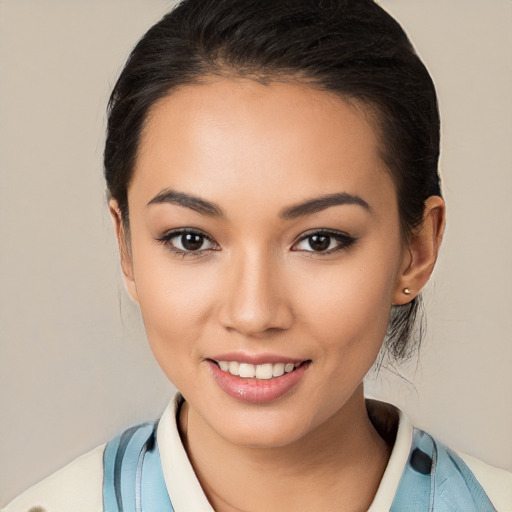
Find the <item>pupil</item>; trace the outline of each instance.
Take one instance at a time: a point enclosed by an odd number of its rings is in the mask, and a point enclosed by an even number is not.
[[[316,251],[321,251],[326,250],[329,246],[330,242],[330,238],[329,236],[321,235],[312,235],[309,240],[309,244],[312,249]]]
[[[199,249],[202,245],[203,241],[203,237],[199,235],[191,233],[187,233],[189,234],[182,235],[182,244],[185,249],[190,250],[195,250]]]

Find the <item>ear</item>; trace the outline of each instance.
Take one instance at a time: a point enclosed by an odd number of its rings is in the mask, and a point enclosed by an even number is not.
[[[138,303],[138,296],[134,276],[132,259],[128,236],[125,230],[120,209],[119,209],[117,201],[111,199],[109,202],[109,209],[113,222],[119,249],[121,266],[124,278],[126,290],[133,301]]]
[[[442,198],[438,196],[430,196],[425,203],[423,219],[421,223],[413,232],[408,243],[404,249],[404,256],[393,298],[393,305],[402,305],[409,302],[417,296],[428,280],[434,268],[444,231],[446,211],[445,204]]]

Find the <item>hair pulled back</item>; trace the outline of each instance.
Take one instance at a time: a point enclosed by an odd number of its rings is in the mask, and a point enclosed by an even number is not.
[[[109,101],[107,136],[104,157],[105,176],[109,196],[117,201],[125,228],[129,228],[127,190],[132,176],[144,122],[154,104],[180,86],[199,83],[206,78],[217,75],[235,78],[248,78],[264,83],[283,81],[308,84],[361,102],[369,107],[374,115],[380,132],[381,155],[396,185],[402,234],[406,239],[422,220],[425,200],[432,195],[441,195],[438,172],[439,142],[439,118],[435,88],[428,73],[399,24],[372,0],[184,0],[149,30],[134,48],[114,88]],[[410,339],[414,331],[415,319],[421,300],[419,296],[406,305],[393,308],[385,342],[390,352],[398,360],[408,358],[414,346]]]

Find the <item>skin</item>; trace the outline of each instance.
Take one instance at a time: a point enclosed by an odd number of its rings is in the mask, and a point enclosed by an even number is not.
[[[392,305],[408,302],[421,290],[433,269],[444,227],[444,203],[438,196],[427,199],[423,224],[406,243],[401,235],[395,186],[379,155],[379,139],[365,106],[304,85],[284,83],[258,84],[250,80],[211,79],[199,85],[185,86],[157,103],[146,121],[135,170],[128,191],[130,234],[125,233],[116,201],[109,203],[121,250],[121,261],[128,293],[139,304],[150,345],[162,369],[187,400],[180,417],[181,434],[192,464],[209,499],[216,511],[331,510],[367,510],[377,489],[391,451],[368,420],[361,381],[375,360],[383,340]],[[229,396],[214,382],[207,359],[234,351],[254,355],[270,353],[311,362],[299,384],[281,398],[264,404],[249,404]],[[282,218],[282,211],[306,201],[333,193],[352,194],[368,204],[339,204],[293,218]],[[180,204],[149,202],[169,189],[198,197],[219,206],[224,216],[211,216]],[[182,239],[168,234],[181,228],[193,228],[208,235],[199,251],[175,253]],[[328,251],[314,251],[307,236],[324,229],[342,232],[354,240],[330,238]]]

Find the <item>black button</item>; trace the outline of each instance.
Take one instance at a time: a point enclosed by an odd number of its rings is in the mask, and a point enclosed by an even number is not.
[[[432,466],[432,461],[431,457],[417,447],[412,453],[409,461],[412,468],[416,471],[422,474],[426,475],[430,474]]]

